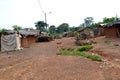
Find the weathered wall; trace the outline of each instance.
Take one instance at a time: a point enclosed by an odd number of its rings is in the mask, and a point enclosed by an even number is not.
[[[30,47],[30,45],[36,42],[36,37],[34,36],[29,36],[25,38],[23,38],[21,39],[22,45],[22,47]]]
[[[36,37],[34,36],[29,36],[28,38],[28,42],[30,45],[36,42]]]
[[[23,48],[31,46],[28,44],[28,38],[26,37],[27,38],[22,38],[21,41],[21,45]]]
[[[104,28],[104,32],[106,37],[108,38],[117,37],[116,28],[115,27],[112,27],[108,28]]]

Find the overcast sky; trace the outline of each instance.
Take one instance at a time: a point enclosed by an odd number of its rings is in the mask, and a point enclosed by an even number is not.
[[[84,18],[89,17],[93,17],[95,22],[102,21],[102,18],[107,17],[115,17],[117,13],[118,17],[120,17],[120,0],[39,0],[41,4],[42,8],[47,14],[47,20],[48,24],[57,26],[63,23],[67,23],[71,25],[69,26],[79,26],[82,22],[83,24]],[[34,27],[34,23],[37,21],[45,20],[44,19],[44,15],[41,10],[39,5],[38,0],[0,0],[0,28],[12,29],[12,27],[10,26],[17,25],[24,27]],[[49,13],[50,12],[52,13]]]

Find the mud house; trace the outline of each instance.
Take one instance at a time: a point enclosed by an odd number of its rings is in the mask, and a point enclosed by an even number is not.
[[[6,32],[2,33],[1,32],[0,41],[0,47],[2,48],[0,48],[2,52],[7,52],[5,51],[9,52],[7,51],[20,50],[21,49],[20,36],[20,35],[16,33],[12,34],[10,32],[10,34]]]
[[[35,30],[26,29],[22,30],[19,30],[18,32],[21,36],[21,47],[25,48],[26,47],[30,47],[30,45],[36,42],[36,38],[39,34],[39,30]],[[17,31],[9,30],[8,30],[7,33],[9,34],[13,34]]]
[[[83,36],[85,37],[85,35],[86,35],[86,37],[90,38],[92,38],[104,35],[104,33],[102,29],[98,28],[93,28],[88,27],[81,29],[77,31],[79,35],[80,33],[81,35],[84,34]]]
[[[26,47],[30,47],[30,45],[36,42],[36,38],[39,34],[39,31],[37,30],[20,30],[16,32],[17,31],[10,30],[8,30],[3,34],[0,33],[0,48],[1,50],[0,51],[5,52],[3,51],[8,51],[19,50]]]
[[[21,35],[22,36],[21,41],[21,45],[23,48],[26,47],[30,47],[30,45],[36,42],[36,38],[39,34],[39,31],[37,30],[29,30],[31,31],[27,30],[19,30],[19,32]]]
[[[120,21],[115,21],[117,22],[107,23],[109,24],[100,25],[101,28],[103,28],[105,35],[107,38],[120,38]]]

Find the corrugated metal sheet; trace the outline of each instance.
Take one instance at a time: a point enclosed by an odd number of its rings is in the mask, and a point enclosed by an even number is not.
[[[104,24],[103,27],[115,27],[119,25],[120,25],[120,21],[115,21],[117,22],[107,23],[109,24]]]

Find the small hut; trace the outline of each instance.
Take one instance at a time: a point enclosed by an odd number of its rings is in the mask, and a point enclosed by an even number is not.
[[[107,23],[109,24],[100,25],[100,27],[102,27],[104,31],[105,36],[108,38],[120,38],[120,21],[115,21],[117,22]]]
[[[85,35],[86,35],[87,38],[94,38],[95,37],[103,36],[104,34],[103,30],[101,28],[92,28],[92,27],[86,27],[77,31],[79,35],[80,34],[83,35],[85,37]],[[86,34],[84,35],[84,34]]]
[[[29,30],[31,31],[27,30],[19,30],[19,32],[21,35],[22,36],[21,41],[21,46],[24,47],[30,47],[30,45],[36,42],[36,39],[39,34],[39,31],[37,30]]]

